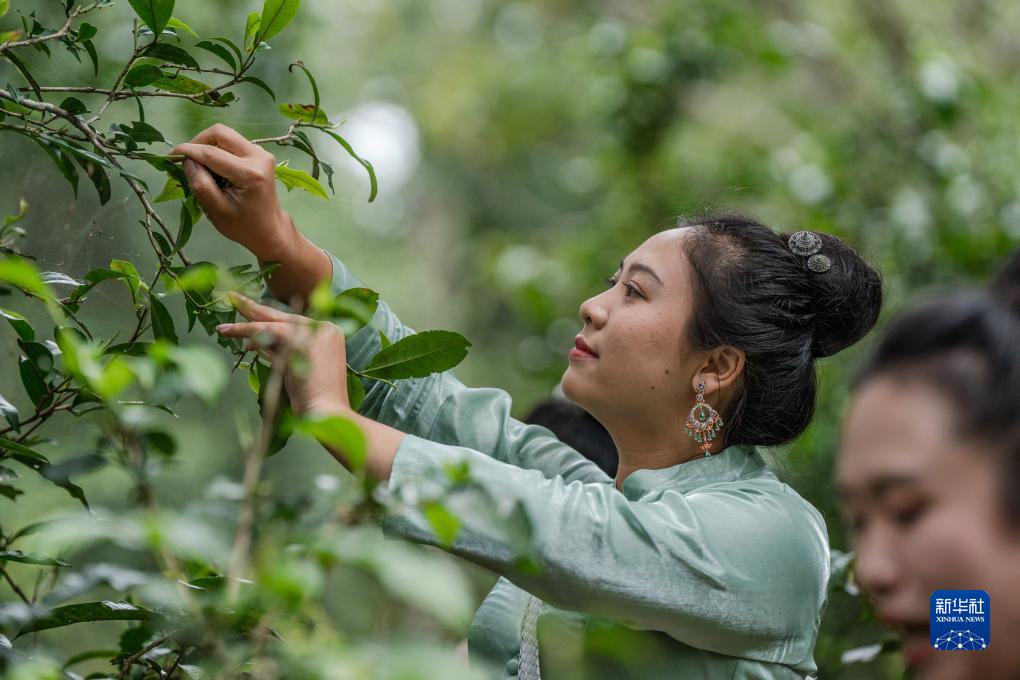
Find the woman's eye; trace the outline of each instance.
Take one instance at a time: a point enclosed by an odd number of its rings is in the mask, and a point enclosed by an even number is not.
[[[897,510],[892,513],[894,522],[899,526],[903,527],[908,526],[917,520],[924,510],[924,504],[918,504],[902,510]]]
[[[636,288],[629,284],[625,283],[624,285],[625,291],[625,297],[637,298],[641,297],[641,295]],[[613,288],[618,282],[611,277],[606,279],[608,289]]]

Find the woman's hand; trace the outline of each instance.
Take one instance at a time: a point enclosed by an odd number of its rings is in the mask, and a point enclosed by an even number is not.
[[[190,143],[177,144],[170,152],[187,156],[183,164],[191,189],[215,227],[226,237],[242,245],[262,260],[278,260],[293,249],[298,237],[292,221],[280,205],[275,186],[275,157],[228,126],[217,123],[196,135]],[[225,178],[230,185],[221,188],[209,170]]]
[[[343,415],[351,413],[346,380],[346,351],[344,335],[340,327],[328,322],[318,322],[300,315],[282,312],[235,293],[231,295],[236,307],[249,322],[228,323],[217,326],[217,331],[224,337],[248,337],[247,350],[256,349],[274,361],[284,358],[287,362],[284,375],[284,383],[292,410],[297,414],[326,414]]]

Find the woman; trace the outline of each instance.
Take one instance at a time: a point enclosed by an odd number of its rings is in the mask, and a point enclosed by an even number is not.
[[[343,363],[359,368],[379,349],[378,334],[369,328],[345,340],[331,324],[322,325],[301,348],[313,365],[304,379],[287,372],[288,394],[298,412],[339,414],[356,421],[368,437],[367,471],[396,490],[444,476],[444,463],[467,462],[473,478],[495,495],[520,504],[533,524],[530,545],[536,570],[521,560],[501,528],[467,517],[449,551],[490,568],[502,576],[480,607],[468,635],[473,660],[496,663],[500,677],[591,677],[800,678],[816,669],[812,656],[829,574],[827,531],[820,513],[766,468],[756,445],[783,445],[805,430],[814,412],[816,358],[833,354],[861,338],[875,322],[882,298],[879,276],[836,237],[804,233],[791,240],[749,219],[719,218],[656,233],[625,258],[605,291],[580,306],[583,323],[561,384],[566,395],[596,417],[611,433],[620,457],[615,481],[543,428],[510,418],[511,397],[501,390],[467,388],[449,371],[391,389],[372,384],[359,414],[349,408]],[[263,259],[281,263],[268,285],[275,297],[299,305],[318,280],[331,275],[334,292],[362,284],[341,262],[307,241],[280,208],[275,195],[272,155],[220,124],[179,146],[192,189],[218,229]],[[248,337],[271,333],[279,347],[293,345],[308,320],[242,299],[238,308],[251,321],[221,326],[223,336]],[[410,507],[385,521],[386,532],[431,545],[441,545],[422,515]],[[392,341],[412,333],[381,303],[374,322]],[[221,192],[206,167],[233,184]],[[608,655],[613,642],[624,658]]]
[[[904,660],[924,680],[1020,678],[1020,592],[1015,585],[1020,571],[1020,294],[1020,268],[1014,264],[1012,285],[1001,276],[994,293],[974,291],[928,302],[906,312],[892,325],[860,375],[845,424],[837,475],[843,511],[855,534],[855,579],[873,601],[878,619],[902,633]],[[937,651],[930,640],[930,600],[936,590],[985,590],[989,597],[990,637],[981,651]]]

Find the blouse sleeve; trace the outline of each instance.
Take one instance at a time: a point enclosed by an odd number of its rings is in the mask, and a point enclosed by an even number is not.
[[[379,381],[362,380],[366,387],[366,398],[359,411],[362,415],[410,434],[422,436],[438,442],[468,447],[505,463],[538,471],[547,477],[560,475],[569,481],[577,480],[610,484],[611,479],[595,464],[561,441],[544,426],[526,424],[510,416],[512,400],[506,391],[492,388],[470,388],[462,384],[451,369],[424,378],[398,381],[395,389]],[[349,364],[362,370],[381,349],[380,330],[392,343],[416,332],[403,324],[384,301],[380,300],[372,324],[351,335],[346,342]],[[331,292],[336,295],[348,289],[366,285],[334,255],[328,253],[332,262]],[[262,300],[272,296],[265,287],[261,293]]]
[[[661,631],[686,644],[718,653],[777,663],[793,663],[810,656],[824,601],[828,554],[824,523],[801,498],[775,479],[747,479],[706,485],[691,492],[667,491],[652,502],[631,501],[613,485],[545,476],[538,471],[517,468],[468,448],[442,444],[407,435],[398,448],[387,489],[398,499],[405,484],[420,498],[432,483],[440,484],[448,469],[466,464],[471,478],[505,506],[522,505],[531,524],[530,556],[537,569],[528,567],[502,524],[468,507],[455,514],[461,523],[452,543],[443,544],[416,503],[401,504],[382,523],[386,534],[436,546],[491,569],[555,607],[611,618],[634,629]]]

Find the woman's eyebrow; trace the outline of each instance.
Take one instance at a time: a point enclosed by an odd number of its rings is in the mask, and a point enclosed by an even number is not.
[[[659,285],[665,287],[662,281],[652,268],[645,264],[641,263],[632,263],[626,268],[632,272],[638,271],[645,273],[652,277]],[[621,260],[619,269],[624,270],[624,260]]]
[[[837,494],[840,502],[848,502],[855,496],[865,496],[875,499],[880,499],[895,490],[903,488],[919,487],[920,481],[916,476],[905,473],[888,473],[869,481],[862,490],[852,489],[842,484],[837,484]]]

